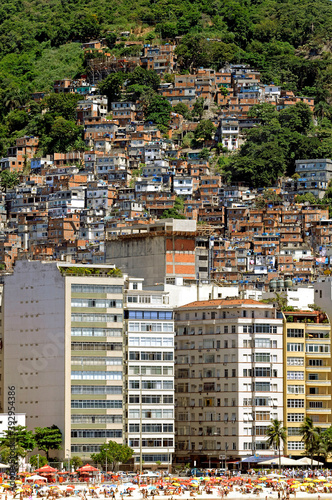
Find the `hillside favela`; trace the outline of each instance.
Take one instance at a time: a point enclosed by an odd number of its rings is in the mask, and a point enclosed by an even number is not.
[[[119,0],[2,0],[0,7],[0,500],[72,497],[76,500],[170,497],[212,499],[293,499],[332,500],[332,366],[331,343],[332,299],[332,1],[326,0]]]

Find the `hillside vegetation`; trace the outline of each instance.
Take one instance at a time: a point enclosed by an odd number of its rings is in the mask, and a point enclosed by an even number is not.
[[[116,0],[112,2],[105,0],[2,0],[0,8],[0,52],[1,56],[0,75],[2,83],[9,76],[16,75],[15,84],[22,83],[29,91],[42,88],[40,74],[47,71],[44,85],[49,86],[49,77],[68,75],[81,70],[81,60],[77,56],[77,45],[72,45],[64,50],[61,46],[70,42],[82,42],[105,35],[109,31],[121,32],[126,29],[133,29],[137,37],[173,39],[177,36],[184,36],[178,51],[182,67],[186,70],[192,63],[196,66],[219,66],[225,62],[247,62],[261,70],[266,82],[280,83],[296,91],[308,86],[307,92],[317,94],[318,90],[330,88],[332,71],[329,46],[332,36],[332,5],[330,0],[201,0],[138,0],[134,3],[128,0]],[[17,60],[12,67],[12,54],[16,54]],[[56,53],[57,48],[61,52],[59,57]],[[49,64],[54,71],[47,70]]]
[[[85,72],[85,63],[80,43],[104,36],[114,40],[110,47],[116,55],[121,54],[121,45],[113,46],[115,35],[119,38],[123,30],[132,30],[129,39],[147,42],[176,41],[179,71],[187,72],[200,66],[218,69],[226,63],[247,63],[261,72],[263,82],[279,84],[284,88],[315,99],[315,112],[320,129],[320,136],[308,126],[304,135],[314,136],[310,149],[323,154],[329,152],[332,138],[332,2],[328,0],[169,0],[115,0],[111,2],[104,0],[2,0],[0,8],[0,155],[5,154],[6,148],[22,133],[45,135],[43,147],[46,152],[57,146],[64,132],[71,138],[69,146],[84,147],[80,139],[81,130],[75,126],[73,113],[75,98],[68,103],[72,111],[66,117],[57,109],[44,116],[40,115],[42,106],[30,102],[32,91],[51,91],[54,80],[67,77],[72,78]],[[273,123],[251,134],[247,146],[231,166],[241,177],[243,173],[242,162],[255,159],[258,151],[267,151],[266,142],[278,149],[282,146],[286,132],[281,129],[285,126],[272,112]],[[285,150],[284,157],[293,156],[300,137],[292,136],[293,150]],[[279,156],[275,161],[275,175],[279,175],[278,163],[285,163]],[[304,133],[290,127],[292,134]],[[61,149],[66,148],[68,144],[61,144]]]

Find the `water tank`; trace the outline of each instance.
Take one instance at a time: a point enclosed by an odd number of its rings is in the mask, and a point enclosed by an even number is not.
[[[277,289],[280,290],[283,288],[284,288],[284,281],[281,277],[280,279],[278,279],[276,283],[277,283]]]
[[[285,283],[284,281],[285,288],[291,288],[293,284],[292,279],[290,278],[285,279]]]
[[[275,279],[271,279],[273,280],[270,280],[269,285],[269,287],[271,291],[275,291],[277,287],[277,281]]]

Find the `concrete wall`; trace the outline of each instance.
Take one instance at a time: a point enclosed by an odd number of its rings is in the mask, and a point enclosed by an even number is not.
[[[26,425],[31,431],[37,426],[50,426],[55,424],[64,432],[64,394],[65,382],[64,349],[64,310],[65,305],[64,296],[64,279],[60,274],[55,263],[49,263],[22,261],[17,261],[15,267],[13,275],[5,277],[4,296],[4,332],[3,337],[4,365],[3,369],[4,379],[4,387],[15,386],[16,408],[16,413],[26,413]],[[7,394],[4,394],[4,411],[7,411]]]
[[[129,239],[110,241],[106,242],[105,248],[106,256],[106,264],[114,264],[124,272],[134,277],[144,278],[146,285],[152,285],[156,283],[163,283],[166,271],[166,260],[165,237],[144,237],[146,238]]]

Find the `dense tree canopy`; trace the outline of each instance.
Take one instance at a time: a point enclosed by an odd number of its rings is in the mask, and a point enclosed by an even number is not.
[[[109,51],[118,56],[139,55],[140,45],[125,47],[120,35],[123,30],[131,30],[130,40],[150,43],[173,42],[178,35],[182,37],[176,49],[179,70],[185,72],[202,66],[218,69],[226,63],[247,63],[261,71],[263,83],[275,83],[298,94],[314,98],[318,127],[313,132],[311,119],[303,108],[304,117],[299,110],[286,109],[279,113],[266,107],[263,112],[262,128],[249,136],[249,146],[231,163],[232,169],[225,173],[235,180],[238,172],[243,171],[246,156],[250,172],[252,160],[257,154],[259,171],[266,168],[267,161],[271,166],[264,174],[263,184],[268,185],[281,173],[292,171],[296,157],[306,158],[314,152],[318,156],[330,156],[332,146],[332,108],[331,104],[332,72],[330,43],[332,32],[332,13],[330,0],[258,0],[162,0],[129,2],[125,0],[111,3],[104,0],[33,0],[26,2],[19,0],[2,0],[0,11],[0,156],[5,154],[8,147],[14,144],[16,137],[26,133],[40,135],[43,152],[49,152],[52,147],[61,152],[82,146],[81,131],[73,126],[73,112],[76,96],[66,95],[59,100],[52,96],[44,100],[47,110],[46,115],[42,115],[42,107],[31,100],[31,93],[37,91],[50,91],[55,79],[76,77],[87,72],[87,57],[84,61],[81,43],[92,39],[104,37]],[[145,101],[142,106],[145,116],[162,127],[167,123],[167,113],[157,113],[148,107],[162,108],[155,95],[160,79],[155,72],[139,68],[132,73],[113,73],[100,83],[100,91],[108,96],[110,103],[121,98],[124,91],[135,100],[142,97]],[[193,117],[202,119],[203,114],[202,102],[198,100],[193,111]],[[68,133],[68,140],[62,140],[58,131]],[[258,174],[253,180],[255,185],[260,184]],[[267,136],[269,146],[263,143]]]
[[[261,119],[261,124],[251,129],[247,134],[247,140],[240,150],[232,157],[230,162],[224,167],[225,178],[229,181],[243,181],[254,187],[270,186],[276,183],[278,177],[285,175],[293,175],[295,170],[295,160],[300,159],[318,158],[332,155],[332,148],[328,149],[317,136],[317,132],[314,127],[311,110],[306,104],[300,102],[293,106],[289,107],[279,112],[273,110],[271,105],[267,104],[253,107],[249,115]],[[322,155],[323,151],[329,154]]]

